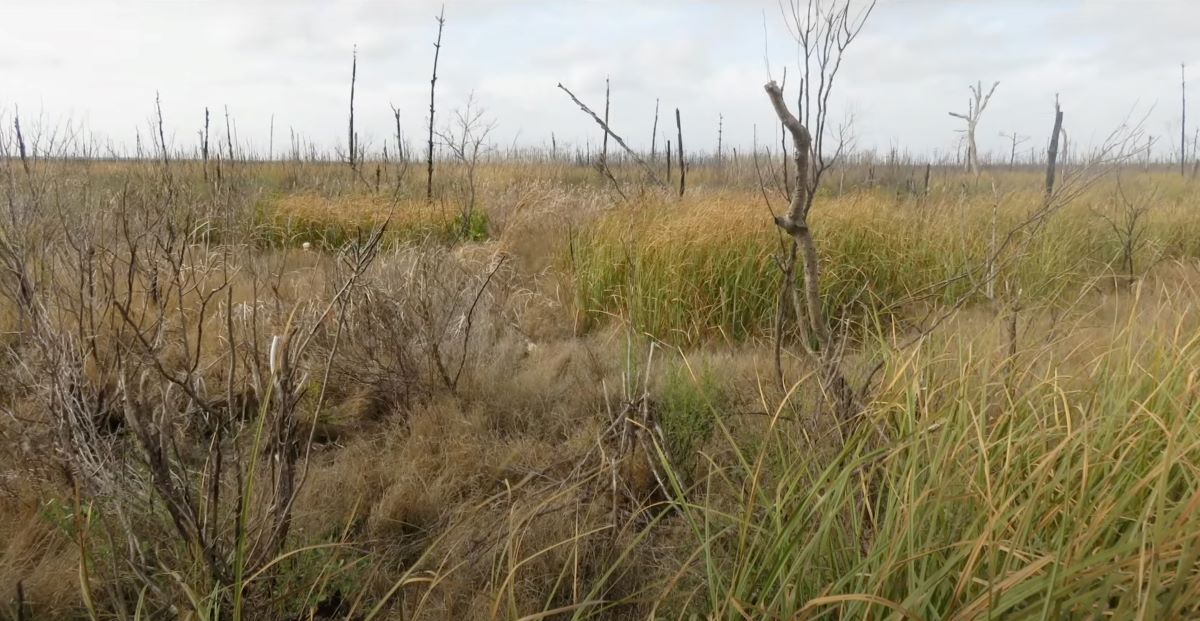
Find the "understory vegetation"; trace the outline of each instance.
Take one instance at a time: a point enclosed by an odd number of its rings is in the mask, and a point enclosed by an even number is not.
[[[419,176],[395,165],[228,161],[219,173],[200,161],[5,160],[0,251],[0,617],[106,619],[929,619],[1190,618],[1200,614],[1200,183],[1152,166],[1113,165],[1100,172],[1063,165],[1069,197],[1034,227],[1022,223],[1044,201],[1041,171],[987,169],[978,177],[941,165],[924,186],[925,164],[847,160],[822,187],[811,216],[822,259],[822,304],[860,403],[853,425],[841,422],[799,331],[783,330],[781,353],[774,351],[786,241],[770,220],[789,200],[781,184],[763,179],[755,156],[696,159],[684,194],[626,183],[621,193],[591,165],[564,158],[494,155],[471,167],[468,211],[465,166],[441,162],[431,201]],[[618,178],[633,178],[633,164],[613,158]]]

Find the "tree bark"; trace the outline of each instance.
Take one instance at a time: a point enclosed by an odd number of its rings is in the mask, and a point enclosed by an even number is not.
[[[1053,130],[1048,151],[1048,159],[1046,175],[1045,192],[1046,201],[1050,199],[1053,193],[1055,183],[1057,162],[1059,145],[1059,137],[1062,131],[1062,126],[1064,115],[1062,110],[1058,101],[1056,99],[1055,110],[1055,118]]]
[[[789,211],[785,216],[775,216],[775,223],[796,241],[803,261],[805,298],[811,333],[821,350],[827,350],[830,344],[829,332],[824,320],[820,296],[820,281],[819,258],[807,221],[810,192],[809,182],[810,156],[812,140],[809,130],[788,110],[780,87],[773,81],[766,85],[765,89],[778,117],[793,138],[795,175]],[[792,286],[791,282],[784,286]]]
[[[680,110],[677,107],[675,112],[677,128],[677,139],[678,163],[680,174],[680,179],[679,194],[681,198],[684,195],[686,186],[686,166],[683,147]]]

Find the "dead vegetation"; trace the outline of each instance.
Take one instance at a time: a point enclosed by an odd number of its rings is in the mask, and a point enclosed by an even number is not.
[[[489,239],[452,243],[437,234],[398,236],[419,214],[389,215],[422,200],[328,191],[330,181],[313,181],[315,190],[274,199],[273,209],[305,211],[323,203],[355,233],[338,243],[303,251],[244,227],[271,227],[254,214],[263,201],[257,191],[196,185],[202,171],[174,161],[168,177],[159,162],[101,171],[35,164],[23,183],[58,188],[55,203],[13,184],[11,205],[29,205],[24,226],[42,237],[37,245],[8,248],[7,322],[3,436],[4,581],[8,602],[48,616],[246,615],[513,618],[545,610],[607,618],[641,618],[653,611],[718,611],[712,567],[738,565],[741,552],[695,531],[704,521],[750,509],[742,484],[788,475],[795,462],[781,447],[808,446],[813,466],[842,459],[818,389],[826,380],[804,356],[784,356],[785,376],[800,379],[779,388],[770,346],[774,284],[720,273],[727,254],[757,247],[763,262],[753,271],[769,277],[776,243],[761,230],[752,165],[742,186],[706,185],[704,168],[696,168],[689,198],[629,209],[606,207],[604,186],[580,190],[483,166]],[[1044,363],[1063,351],[1086,379],[1088,364],[1119,342],[1106,330],[1145,306],[1144,292],[1177,310],[1183,301],[1159,292],[1195,280],[1195,247],[1179,230],[1184,189],[1158,177],[1124,177],[1120,186],[1096,186],[1078,198],[1090,206],[1055,215],[1079,236],[1047,224],[1057,243],[1021,247],[1034,258],[1005,264],[1004,276],[1031,283],[1089,274],[1096,286],[1052,287],[1027,300],[1015,332],[978,297],[937,333],[979,336],[971,347],[1005,358],[1017,378],[1055,371]],[[932,248],[960,246],[957,262],[986,260],[991,214],[947,222],[945,240],[927,230],[921,242],[897,241],[914,263],[900,271],[869,271],[888,244],[851,242],[890,217],[930,222],[956,212],[955,201],[992,198],[952,192],[950,183],[914,204],[889,204],[868,188],[841,198],[831,224],[817,229],[830,251],[828,280],[841,283],[848,265],[873,296],[886,296],[890,331],[936,300],[920,298],[921,280],[891,283],[883,279],[944,274]],[[957,365],[976,354],[948,352],[926,364],[889,356],[880,390],[863,408],[864,433],[879,440],[899,378],[913,372],[923,412],[957,403],[935,387],[956,383]],[[859,379],[873,365],[872,338],[891,338],[862,322],[836,364]],[[739,332],[723,331],[719,304],[749,301],[762,286],[762,325]],[[609,234],[636,272],[604,282],[595,270],[624,269],[597,252]],[[669,277],[678,239],[709,266]],[[1037,177],[1030,174],[1028,194],[1010,194],[1015,207],[1038,198]],[[658,295],[680,314],[645,316]],[[625,282],[581,298],[578,287]],[[1118,276],[1127,284],[1105,290],[1104,279]],[[1171,335],[1146,326],[1147,339]],[[913,243],[930,244],[926,261]]]
[[[1158,169],[1132,170],[1142,141],[1135,123],[1117,130],[1092,152],[1057,161],[1063,111],[1056,109],[1047,161],[1016,167],[1016,136],[1001,173],[973,144],[976,125],[991,95],[977,85],[968,115],[968,167],[853,152],[849,131],[831,128],[829,96],[841,59],[870,14],[845,3],[787,3],[805,74],[794,113],[783,83],[765,87],[793,150],[684,155],[680,109],[664,171],[625,142],[602,117],[561,87],[604,131],[600,160],[554,143],[551,153],[503,153],[488,143],[491,121],[471,104],[434,128],[435,54],[425,176],[411,179],[398,115],[393,156],[369,152],[354,129],[353,61],[346,167],[294,148],[284,160],[252,162],[229,137],[209,155],[207,109],[199,160],[168,148],[159,108],[153,150],[134,160],[65,157],[90,147],[44,139],[14,119],[0,135],[4,203],[0,215],[0,612],[14,618],[181,619],[904,618],[1178,618],[1197,614],[1200,547],[1196,381],[1200,236],[1196,182]]]

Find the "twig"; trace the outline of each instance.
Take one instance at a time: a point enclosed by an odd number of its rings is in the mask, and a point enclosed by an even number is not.
[[[507,259],[507,255],[502,255],[499,259],[478,290],[466,316],[466,321],[459,364],[452,381],[451,391],[455,391],[464,368],[467,356],[470,337],[473,325],[473,315],[480,300],[487,287],[497,272]]]

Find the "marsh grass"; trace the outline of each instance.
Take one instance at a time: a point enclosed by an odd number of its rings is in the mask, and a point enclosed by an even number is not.
[[[387,221],[388,231],[385,243],[390,246],[429,240],[445,243],[485,241],[489,235],[488,215],[480,209],[472,213],[470,223],[464,229],[461,214],[443,202],[432,204],[422,200],[403,200],[376,194],[362,194],[333,197],[316,194],[271,195],[260,200],[258,207],[260,242],[270,247],[296,247],[307,243],[320,250],[338,250]]]
[[[769,335],[775,320],[780,274],[776,261],[785,251],[779,235],[768,227],[770,213],[760,199],[720,192],[669,204],[649,203],[613,211],[574,240],[570,261],[576,281],[578,307],[588,323],[601,323],[615,316],[653,337],[675,344],[697,345],[715,337],[735,342]],[[822,201],[812,221],[823,261],[823,297],[828,318],[851,326],[904,319],[905,311],[923,303],[985,302],[986,264],[994,252],[992,239],[1016,228],[1041,198],[1027,190],[946,194],[927,201],[897,201],[886,192],[863,190]],[[1110,187],[1098,188],[1039,227],[1035,234],[1019,234],[997,255],[995,280],[1030,303],[1068,302],[1087,289],[1112,280],[1121,244],[1097,213],[1111,208]],[[1197,257],[1200,248],[1193,240],[1200,227],[1182,204],[1167,201],[1151,209],[1146,225],[1150,242],[1138,251],[1138,265],[1152,265],[1164,260]]]
[[[733,486],[741,501],[734,511],[719,510],[706,503],[686,506],[686,514],[703,552],[706,607],[717,618],[814,618],[832,613],[843,618],[1189,618],[1200,595],[1197,462],[1200,458],[1196,369],[1200,367],[1194,292],[1138,291],[1103,331],[1112,341],[1080,356],[1073,338],[1021,350],[1015,360],[1003,359],[979,332],[930,339],[913,353],[890,360],[886,388],[868,409],[871,422],[828,464],[809,458],[810,452],[786,447],[781,455],[745,454],[741,466],[711,471],[711,487]],[[780,471],[760,468],[767,461],[786,464]]]
[[[327,381],[309,375],[297,408],[316,438],[286,547],[232,584],[213,584],[170,531],[162,508],[146,505],[131,526],[160,525],[145,542],[156,563],[146,568],[111,562],[125,524],[63,476],[45,400],[7,380],[0,388],[0,610],[13,611],[18,580],[34,618],[147,618],[171,605],[180,618],[617,618],[803,619],[808,618],[1190,618],[1200,597],[1200,427],[1197,185],[1156,173],[1123,172],[1126,193],[1153,196],[1132,277],[1118,273],[1122,242],[1100,216],[1117,214],[1112,185],[1099,184],[1005,250],[997,267],[997,299],[987,300],[980,285],[993,234],[1015,224],[1039,198],[1036,172],[997,174],[993,188],[940,169],[929,195],[910,191],[914,170],[848,170],[846,186],[822,195],[812,219],[825,262],[826,310],[849,339],[848,374],[884,361],[856,432],[842,440],[804,358],[788,356],[787,388],[777,387],[765,338],[775,322],[779,243],[753,169],[745,158],[719,166],[698,164],[683,200],[627,185],[631,199],[621,200],[593,168],[561,161],[498,161],[480,166],[480,220],[463,239],[450,180],[431,205],[399,171],[384,169],[378,190],[329,163],[236,163],[226,168],[220,187],[187,162],[174,165],[175,203],[201,243],[239,243],[230,304],[261,300],[260,335],[244,337],[264,350],[297,307],[329,301],[341,259],[335,252],[390,215],[386,250],[349,299],[342,345]],[[155,164],[128,162],[50,169],[78,218],[163,182]],[[645,397],[647,420],[662,429],[617,459],[614,416]],[[6,378],[20,378],[26,344],[10,300],[2,298]],[[221,387],[227,346],[211,328],[198,350],[198,381]],[[469,355],[462,384],[445,388],[427,351],[435,341],[451,361]],[[227,480],[227,513],[268,493],[271,483]],[[961,303],[942,327],[904,347],[924,313]],[[464,310],[492,264],[507,260],[480,301],[469,343]],[[213,321],[184,296],[170,334]],[[236,426],[240,450],[252,460],[261,410]],[[63,239],[47,233],[44,246],[68,255]],[[219,533],[243,546],[232,518]],[[54,233],[53,219],[28,229]],[[89,184],[91,196],[66,191]],[[322,340],[318,359],[334,349]]]

